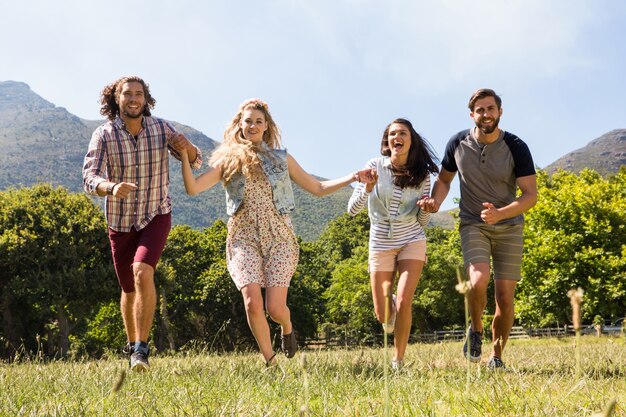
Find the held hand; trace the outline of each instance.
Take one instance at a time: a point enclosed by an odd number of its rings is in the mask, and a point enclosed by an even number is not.
[[[493,204],[485,201],[482,205],[486,209],[481,211],[481,219],[487,224],[496,224],[499,220],[499,211]]]
[[[187,152],[187,148],[191,146],[191,142],[181,133],[174,133],[170,139],[169,143],[178,153],[182,154]]]
[[[122,199],[126,198],[130,193],[132,191],[137,190],[138,187],[134,184],[132,183],[122,182],[115,185],[112,191],[113,196],[117,198]]]
[[[377,172],[375,168],[367,168],[356,172],[356,175],[359,182],[365,183],[365,185],[367,192],[371,192],[373,188],[377,182],[378,176]]]
[[[377,181],[378,175],[377,177],[377,172],[375,168],[368,168],[357,171],[359,182],[368,183],[374,183]]]
[[[440,208],[440,203],[439,203],[433,198],[431,198],[427,196],[423,197],[421,198],[423,199],[418,200],[417,205],[423,210],[427,212],[434,213],[438,212]]]

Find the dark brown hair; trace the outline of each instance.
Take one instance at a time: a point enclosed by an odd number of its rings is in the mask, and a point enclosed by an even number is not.
[[[106,86],[104,88],[101,93],[100,99],[101,107],[100,113],[105,116],[110,120],[114,120],[119,114],[120,110],[116,99],[118,99],[120,94],[122,85],[128,82],[137,82],[142,84],[146,103],[145,104],[143,114],[145,116],[151,116],[151,109],[155,108],[156,100],[150,95],[149,86],[144,80],[137,76],[127,76],[121,78]]]
[[[492,97],[495,99],[498,109],[500,109],[502,101],[500,96],[498,96],[494,90],[490,89],[479,89],[474,93],[470,99],[468,104],[468,108],[473,112],[474,110],[475,102],[480,99],[488,97]]]
[[[390,127],[394,124],[401,124],[407,127],[410,133],[411,139],[411,144],[406,164],[402,167],[391,167],[394,174],[394,184],[402,188],[411,187],[417,188],[426,178],[431,173],[438,173],[439,170],[435,161],[437,159],[431,147],[426,140],[418,134],[409,120],[401,118],[392,121],[386,128],[383,134],[381,145],[381,154],[386,157],[391,155],[388,138]]]

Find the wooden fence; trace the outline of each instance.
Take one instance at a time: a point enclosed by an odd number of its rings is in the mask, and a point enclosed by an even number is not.
[[[382,345],[383,341],[383,334],[377,334],[364,338],[360,338],[346,334],[337,334],[332,336],[311,338],[306,339],[301,343],[306,347],[311,349],[334,348],[339,348]],[[514,326],[511,331],[509,339],[522,339],[536,337],[558,337],[571,336],[575,335],[575,331],[572,327],[544,328],[526,328],[519,326]],[[409,343],[435,343],[445,341],[460,341],[464,339],[465,335],[465,330],[460,329],[456,330],[448,330],[436,331],[432,333],[416,334],[411,334]],[[594,333],[595,329],[591,325],[582,329],[581,333],[586,334]]]

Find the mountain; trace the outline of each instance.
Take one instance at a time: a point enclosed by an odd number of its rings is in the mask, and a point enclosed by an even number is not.
[[[47,101],[32,91],[28,85],[22,82],[0,80],[0,190],[12,187],[30,186],[40,181],[63,186],[74,192],[82,192],[82,163],[92,131],[104,121],[82,119]],[[594,169],[604,175],[615,174],[626,161],[626,129],[617,129],[603,135],[582,148],[569,153],[545,168],[550,173],[560,169],[577,172],[586,167]],[[198,229],[209,226],[217,219],[227,220],[223,187],[218,186],[198,196],[191,197],[186,195],[177,161],[173,160],[171,166],[171,191],[173,198],[173,224],[187,224]],[[332,195],[320,198],[310,195],[294,184],[294,190],[297,208],[292,216],[297,233],[305,240],[316,239],[329,221],[344,213],[352,191],[352,187],[345,187]],[[197,130],[173,121],[175,127],[201,148],[206,160],[218,143]],[[430,226],[454,227],[454,219],[449,211],[432,215]],[[101,204],[104,199],[93,199]]]
[[[39,182],[47,182],[57,185],[62,185],[73,191],[82,190],[82,179],[81,172],[83,160],[93,130],[104,121],[95,121],[85,120],[71,114],[65,108],[56,106],[32,92],[28,85],[20,82],[7,81],[0,83],[0,145],[4,151],[0,155],[0,190],[12,186],[27,186]],[[204,152],[209,152],[216,146],[216,142],[189,127],[175,123],[173,124],[202,148]]]
[[[614,174],[618,172],[621,166],[626,164],[626,129],[616,129],[604,134],[596,139],[593,140],[583,147],[567,154],[545,167],[545,171],[550,174],[554,173],[558,169],[564,170],[577,173],[586,168],[592,169],[604,176]]]
[[[69,113],[65,108],[56,106],[33,92],[26,83],[12,81],[0,82],[0,145],[3,151],[0,155],[0,190],[12,187],[30,186],[38,182],[47,182],[56,186],[61,185],[74,192],[82,192],[82,169],[83,159],[93,130],[103,122],[102,120],[85,120]],[[217,219],[227,220],[224,190],[219,186],[192,198],[185,193],[178,161],[171,160],[171,191],[173,203],[173,224],[187,224],[197,228],[210,226]],[[292,216],[297,234],[307,241],[317,238],[327,223],[345,211],[353,188],[345,187],[332,195],[319,198],[311,195],[293,184],[297,208]],[[174,126],[183,133],[203,151],[205,162],[218,143],[197,130],[173,121]],[[102,204],[103,199],[93,199]]]

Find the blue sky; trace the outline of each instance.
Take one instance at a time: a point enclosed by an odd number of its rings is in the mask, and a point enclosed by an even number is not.
[[[155,114],[193,127],[218,141],[241,101],[251,96],[266,99],[283,135],[283,144],[307,171],[326,177],[339,177],[360,167],[377,154],[384,126],[397,117],[408,117],[441,157],[449,136],[472,125],[466,104],[471,93],[479,87],[491,87],[502,95],[504,112],[500,126],[520,136],[529,146],[537,165],[541,167],[613,129],[626,127],[626,2],[616,0],[406,1],[355,0],[175,1],[6,0],[0,6],[0,80],[24,81],[40,96],[84,119],[99,119],[98,95],[103,86],[122,75],[138,74],[148,82],[157,101]],[[453,207],[449,198],[445,208]]]

